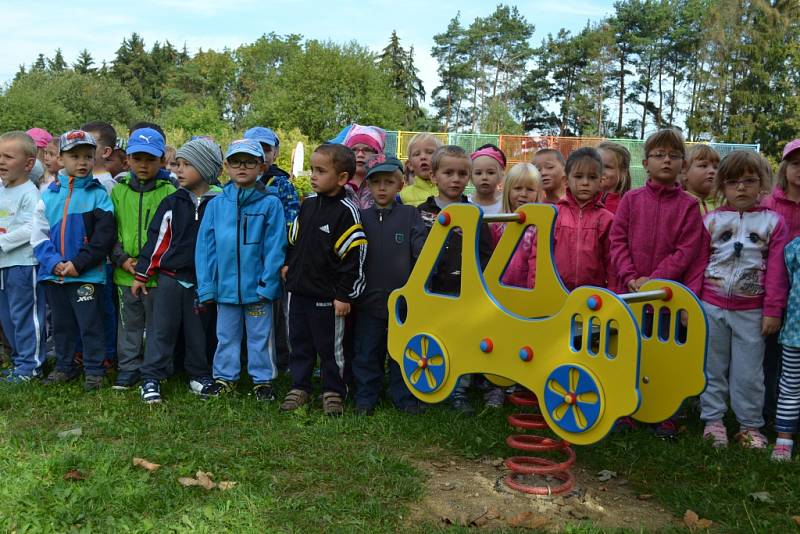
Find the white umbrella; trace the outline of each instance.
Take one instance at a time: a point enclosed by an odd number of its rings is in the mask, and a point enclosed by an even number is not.
[[[302,142],[298,142],[292,153],[292,175],[296,177],[301,175],[304,169],[304,146]]]

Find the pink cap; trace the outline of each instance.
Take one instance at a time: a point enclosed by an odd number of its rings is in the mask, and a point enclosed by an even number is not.
[[[53,136],[47,131],[41,128],[32,128],[26,132],[34,141],[37,148],[45,148],[49,142],[53,139]]]
[[[346,137],[343,144],[350,148],[357,144],[365,144],[373,149],[377,153],[383,153],[386,134],[382,129],[372,126],[364,126],[356,124],[351,128]]]
[[[782,160],[784,160],[793,152],[800,149],[800,139],[795,139],[786,145],[785,145],[782,156]]]

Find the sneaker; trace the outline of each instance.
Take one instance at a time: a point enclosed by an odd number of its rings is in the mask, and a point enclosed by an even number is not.
[[[502,408],[505,402],[505,393],[503,389],[499,387],[493,387],[485,392],[484,397],[485,406],[489,408]]]
[[[128,390],[134,387],[140,380],[140,375],[138,371],[120,371],[117,375],[115,382],[111,389],[118,390]]]
[[[300,389],[291,389],[287,394],[284,400],[280,406],[280,411],[293,411],[309,403],[309,393]]]
[[[190,392],[196,395],[200,395],[205,388],[209,387],[214,384],[213,378],[206,376],[201,377],[197,377],[189,379],[188,385]]]
[[[140,387],[141,400],[145,403],[148,404],[160,403],[162,399],[160,391],[160,383],[156,380],[149,379],[144,381]]]
[[[335,392],[329,392],[323,392],[323,411],[326,416],[335,417],[343,416],[344,408],[341,395]]]
[[[92,391],[101,389],[104,379],[104,375],[86,375],[84,381],[84,391]]]
[[[270,402],[275,400],[276,398],[273,387],[271,383],[255,384],[253,388],[253,393],[257,401],[266,402]]]
[[[735,438],[740,444],[742,446],[746,448],[759,449],[764,449],[767,445],[767,439],[759,430],[754,428],[742,427],[740,432],[736,434]]]
[[[791,461],[792,451],[792,445],[780,444],[776,444],[772,452],[771,456],[771,460],[777,462],[787,462]]]
[[[727,431],[722,421],[714,421],[706,423],[703,433],[703,438],[712,441],[712,446],[716,448],[726,448],[728,445],[728,440]]]
[[[673,439],[677,437],[678,430],[676,422],[671,418],[660,423],[654,427],[653,431],[655,436],[661,439]]]
[[[1,381],[8,384],[20,384],[27,383],[31,382],[34,378],[38,378],[34,375],[24,375],[11,372],[0,378],[0,382]]]
[[[205,400],[212,398],[216,398],[228,393],[234,392],[235,385],[233,382],[229,382],[221,379],[216,379],[216,380],[203,389],[200,394],[201,398]]]
[[[470,403],[467,397],[463,395],[457,395],[452,398],[450,402],[451,408],[463,415],[470,415],[474,414],[474,409]]]
[[[634,419],[629,416],[625,416],[618,419],[615,423],[613,429],[614,432],[623,432],[635,430],[637,428],[637,424]]]
[[[78,377],[79,373],[75,371],[68,373],[58,370],[53,370],[44,380],[43,378],[42,384],[46,386],[66,383],[76,379]]]

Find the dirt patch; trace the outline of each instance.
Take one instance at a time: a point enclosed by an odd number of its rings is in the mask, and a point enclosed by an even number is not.
[[[561,496],[534,496],[521,493],[508,488],[503,481],[508,472],[500,459],[467,460],[456,456],[444,460],[420,462],[416,466],[427,474],[426,495],[412,510],[411,520],[487,528],[524,527],[555,532],[563,530],[566,525],[587,522],[602,528],[614,528],[658,530],[681,525],[681,521],[650,500],[650,495],[638,495],[624,479],[583,469],[576,465],[571,469],[576,481],[573,490]],[[556,480],[552,480],[553,487],[561,483]]]

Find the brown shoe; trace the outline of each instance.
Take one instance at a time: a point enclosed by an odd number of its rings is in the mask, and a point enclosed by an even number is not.
[[[337,417],[343,415],[344,409],[342,398],[337,392],[325,392],[323,395],[323,410],[326,416]]]
[[[287,394],[284,400],[280,406],[280,411],[293,411],[305,405],[309,402],[309,395],[306,391],[298,389],[291,389]]]

